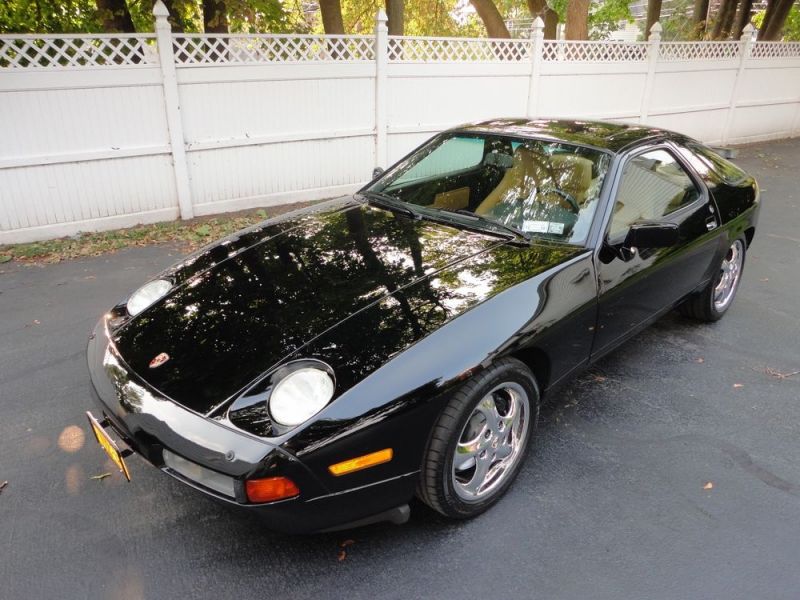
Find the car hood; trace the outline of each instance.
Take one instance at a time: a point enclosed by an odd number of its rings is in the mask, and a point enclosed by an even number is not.
[[[112,340],[129,367],[156,389],[183,406],[204,414],[212,413],[277,364],[302,355],[302,349],[318,339],[329,339],[332,331],[347,332],[349,323],[358,324],[358,340],[350,340],[369,356],[372,342],[363,322],[376,306],[399,305],[405,313],[437,309],[434,304],[422,306],[410,302],[403,291],[425,289],[427,295],[463,296],[468,287],[473,302],[449,302],[447,320],[492,293],[495,288],[473,277],[459,276],[458,265],[473,263],[490,264],[501,255],[527,250],[509,247],[503,238],[428,220],[415,220],[350,199],[260,225],[203,250],[166,273],[177,283],[168,295],[112,332]],[[538,272],[575,254],[562,248],[560,252],[538,252],[532,266]],[[531,268],[513,270],[505,276],[506,284],[532,275]],[[426,332],[417,326],[405,343],[409,344]],[[375,338],[386,337],[375,322]],[[152,360],[163,353],[169,358],[164,362]],[[334,370],[347,369],[346,365],[332,364]]]

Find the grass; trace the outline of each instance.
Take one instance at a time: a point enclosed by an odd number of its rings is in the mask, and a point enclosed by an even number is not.
[[[23,263],[53,263],[76,258],[101,255],[129,247],[168,243],[176,243],[182,245],[184,250],[188,251],[273,216],[308,205],[306,204],[296,204],[209,217],[202,217],[186,221],[172,221],[103,232],[87,233],[51,240],[30,243],[0,246],[0,263],[18,262]]]

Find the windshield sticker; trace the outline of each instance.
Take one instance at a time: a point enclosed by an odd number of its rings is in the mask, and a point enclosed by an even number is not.
[[[525,220],[523,224],[523,231],[533,233],[545,233],[563,235],[565,226],[564,224],[565,223],[533,220]]]
[[[529,220],[525,220],[523,224],[523,231],[535,233],[548,233],[548,230],[550,223],[547,221]]]

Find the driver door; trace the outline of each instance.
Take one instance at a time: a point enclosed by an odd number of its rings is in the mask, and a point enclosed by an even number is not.
[[[694,290],[709,276],[719,237],[717,210],[704,185],[693,177],[671,148],[665,145],[650,148],[628,158],[621,173],[603,248],[600,252],[597,268],[598,276],[598,323],[592,353],[593,359],[609,351],[675,305],[682,298]],[[669,248],[627,249],[622,245],[632,224],[643,221],[673,223],[679,226],[679,242]]]

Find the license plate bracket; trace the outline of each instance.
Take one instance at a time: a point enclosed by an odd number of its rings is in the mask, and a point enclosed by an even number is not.
[[[125,457],[131,454],[131,450],[120,450],[116,443],[108,434],[104,429],[107,423],[107,420],[100,421],[87,410],[86,415],[88,419],[96,440],[101,447],[119,469],[126,479],[130,482],[131,478],[125,461]]]

